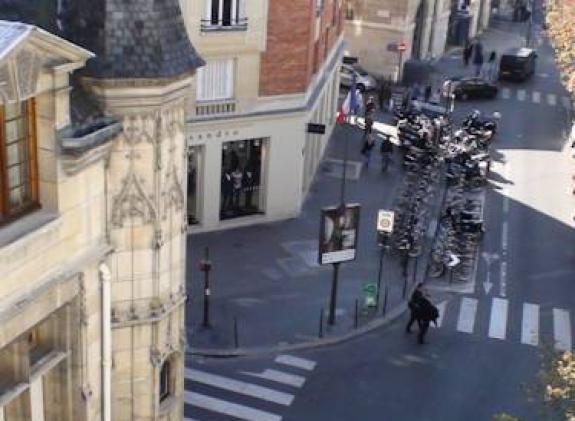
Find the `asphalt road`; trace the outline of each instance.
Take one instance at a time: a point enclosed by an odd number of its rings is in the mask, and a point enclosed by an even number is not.
[[[261,421],[356,421],[386,420],[423,421],[486,421],[501,410],[534,421],[539,419],[535,406],[528,403],[520,384],[533,382],[538,366],[539,344],[549,344],[559,349],[572,349],[575,301],[574,229],[575,202],[572,195],[573,152],[565,143],[570,111],[564,103],[565,94],[558,81],[549,45],[539,45],[539,65],[536,77],[524,84],[502,84],[499,99],[489,102],[458,104],[457,115],[477,107],[486,112],[499,111],[503,114],[502,127],[495,144],[493,172],[486,202],[487,233],[481,251],[491,256],[489,266],[485,257],[480,258],[473,293],[440,295],[443,303],[440,327],[431,329],[426,346],[417,345],[414,335],[404,333],[404,320],[355,340],[332,347],[298,352],[299,360],[275,356],[234,360],[191,360],[187,363],[198,372],[188,372],[186,416],[200,421],[241,419]],[[431,295],[440,297],[431,285]]]

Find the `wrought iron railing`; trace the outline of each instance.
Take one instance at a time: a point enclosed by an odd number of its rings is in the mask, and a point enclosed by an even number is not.
[[[196,102],[196,116],[210,116],[215,115],[230,114],[235,113],[236,109],[236,101],[233,99],[226,100],[202,101]]]
[[[248,22],[247,16],[243,18],[233,18],[227,19],[225,18],[221,20],[203,19],[201,21],[201,32],[222,31],[243,31],[247,30]]]

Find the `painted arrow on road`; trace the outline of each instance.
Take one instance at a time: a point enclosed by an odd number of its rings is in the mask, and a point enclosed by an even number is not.
[[[487,266],[487,270],[486,279],[483,283],[484,290],[486,295],[489,294],[493,286],[493,284],[490,279],[491,275],[491,264],[499,259],[499,255],[497,253],[493,253],[483,252],[482,256],[485,261]]]

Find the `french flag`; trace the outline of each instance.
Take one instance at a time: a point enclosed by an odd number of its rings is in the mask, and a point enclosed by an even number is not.
[[[361,107],[362,101],[362,95],[356,85],[356,75],[353,73],[351,86],[349,90],[345,99],[341,105],[337,115],[336,121],[339,125],[345,123],[346,117],[352,115],[356,115],[359,111]]]

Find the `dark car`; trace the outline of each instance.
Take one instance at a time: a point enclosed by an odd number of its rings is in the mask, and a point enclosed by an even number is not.
[[[515,48],[505,52],[501,57],[499,65],[499,78],[504,79],[520,81],[525,81],[535,73],[537,53],[533,49],[527,48]]]
[[[492,99],[496,97],[498,92],[497,86],[487,80],[480,78],[465,78],[458,80],[453,80],[454,88],[453,92],[456,99],[462,100],[482,98]]]

